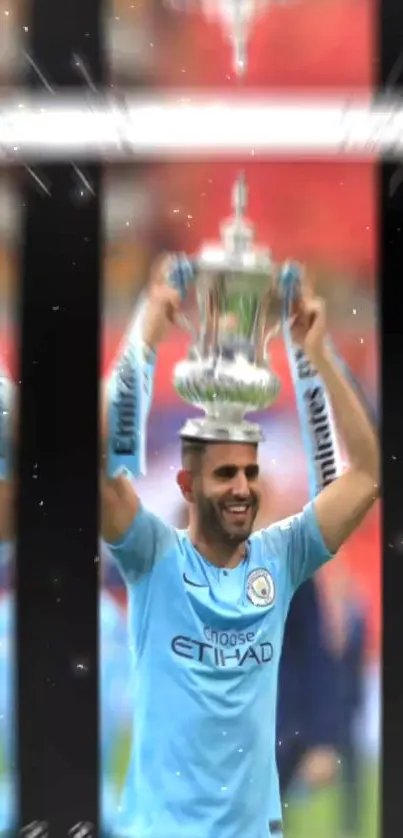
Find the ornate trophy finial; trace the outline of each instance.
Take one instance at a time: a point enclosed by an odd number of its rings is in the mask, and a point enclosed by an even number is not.
[[[232,193],[232,205],[236,219],[242,220],[245,211],[247,207],[248,194],[245,175],[242,171],[235,182]]]
[[[225,27],[228,36],[233,46],[233,67],[236,75],[240,77],[244,75],[247,69],[247,47],[250,28],[256,18],[269,4],[270,0],[201,0],[207,16],[211,18],[219,18]]]
[[[254,242],[254,227],[246,218],[244,214],[247,206],[248,194],[245,175],[241,173],[236,180],[232,189],[232,198],[231,202],[233,211],[233,215],[221,225],[221,234],[224,251],[228,253],[238,254],[238,256],[251,250]]]

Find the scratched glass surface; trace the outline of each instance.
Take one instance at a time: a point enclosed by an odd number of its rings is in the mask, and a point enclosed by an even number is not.
[[[203,245],[218,241],[220,224],[230,212],[228,197],[241,167],[248,184],[248,219],[255,225],[256,241],[270,249],[275,260],[294,258],[303,264],[315,292],[326,300],[331,338],[376,413],[378,396],[378,339],[376,327],[376,172],[371,161],[304,161],[293,159],[273,162],[217,161],[130,165],[107,172],[104,183],[104,277],[102,315],[102,375],[106,377],[112,368],[120,342],[132,318],[136,300],[146,284],[154,261],[163,251],[196,254]],[[347,545],[339,561],[317,579],[324,618],[322,643],[331,645],[332,654],[348,657],[355,631],[364,632],[361,650],[363,669],[358,683],[361,699],[354,709],[347,701],[342,707],[346,725],[354,720],[354,735],[347,737],[350,750],[337,753],[337,769],[326,787],[320,790],[299,778],[289,787],[283,801],[284,827],[289,838],[312,838],[312,822],[323,834],[352,834],[356,838],[377,838],[377,797],[380,750],[379,711],[380,677],[380,630],[381,618],[379,514],[371,515]],[[191,411],[174,390],[171,377],[175,364],[186,356],[190,337],[176,325],[165,341],[157,365],[153,402],[148,424],[147,476],[138,483],[143,504],[172,525],[187,528],[187,511],[174,479],[179,465],[178,432]],[[281,392],[276,406],[258,415],[268,440],[260,446],[262,502],[256,524],[259,528],[298,511],[308,499],[306,465],[283,342],[280,336],[273,340],[270,363],[281,379]],[[133,702],[129,695],[122,712],[113,757],[105,768],[103,794],[105,819],[119,803],[119,791],[124,783],[132,735],[130,714]],[[125,587],[106,550],[101,550],[102,580],[100,596],[106,610],[110,601],[124,620],[127,606]],[[299,745],[307,721],[304,717],[292,728],[291,743]],[[247,752],[248,744],[240,740],[234,743],[234,752],[240,760]],[[277,742],[279,759],[291,742],[280,734]],[[207,636],[218,643],[213,660],[221,661],[221,638],[212,633]],[[109,654],[107,637],[100,645],[105,665]],[[304,767],[306,779],[316,767],[308,760]],[[400,553],[400,536],[395,538],[392,549]],[[231,783],[230,777],[220,792],[228,794]],[[118,681],[110,681],[111,691],[118,689]],[[179,766],[180,780],[187,766]],[[352,672],[346,670],[346,677],[355,680]],[[107,625],[99,627],[103,638]]]

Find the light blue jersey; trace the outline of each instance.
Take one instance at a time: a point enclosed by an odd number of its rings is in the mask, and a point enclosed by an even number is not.
[[[0,835],[7,835],[15,826],[16,817],[15,798],[16,793],[15,784],[15,753],[14,682],[14,596],[7,592],[0,595]]]
[[[116,751],[122,738],[131,727],[132,716],[131,689],[131,680],[132,670],[126,616],[112,595],[103,589],[100,599],[99,619],[100,669],[100,715],[101,737],[101,822],[103,830],[109,832],[116,817],[118,803],[114,765],[116,758]]]
[[[122,543],[111,548],[128,586],[130,602],[129,618],[135,657],[134,710],[134,736],[130,769],[115,835],[133,838],[266,838],[280,833],[281,809],[275,753],[277,682],[285,621],[293,592],[330,556],[321,536],[312,504],[299,515],[250,536],[246,558],[235,570],[221,569],[206,562],[191,543],[187,533],[167,526],[142,508]]]

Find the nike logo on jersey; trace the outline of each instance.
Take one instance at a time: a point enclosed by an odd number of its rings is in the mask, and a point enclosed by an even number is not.
[[[183,573],[183,578],[186,584],[190,585],[191,586],[200,588],[204,588],[209,587],[205,584],[200,584],[195,582],[191,580],[187,577],[186,573]]]

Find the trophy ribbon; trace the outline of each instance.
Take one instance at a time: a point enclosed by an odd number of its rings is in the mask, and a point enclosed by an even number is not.
[[[280,278],[283,294],[283,331],[286,350],[295,393],[297,408],[301,429],[302,439],[307,457],[309,493],[312,500],[328,485],[342,473],[342,463],[335,421],[330,401],[322,380],[302,349],[293,342],[291,333],[290,320],[293,303],[300,293],[301,283],[301,271],[299,265],[292,263],[286,263],[281,272]]]

